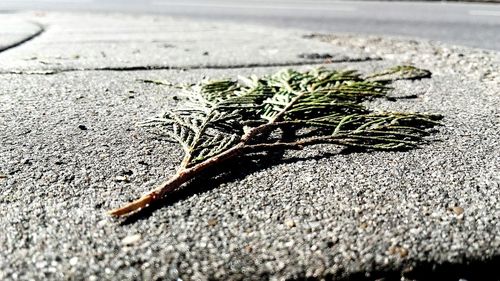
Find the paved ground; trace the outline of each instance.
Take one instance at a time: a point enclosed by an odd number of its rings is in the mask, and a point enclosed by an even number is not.
[[[161,17],[102,15],[49,14],[18,14],[16,20],[29,19],[44,25],[44,32],[30,41],[0,54],[0,229],[0,279],[5,280],[153,280],[201,280],[312,279],[393,280],[428,280],[430,276],[444,280],[487,280],[485,273],[495,273],[500,263],[500,184],[499,119],[500,57],[498,53],[410,40],[342,35],[310,36],[298,31],[209,22],[177,21]],[[205,76],[216,78],[269,73],[283,67],[303,68],[323,62],[299,58],[300,53],[326,53],[343,62],[327,63],[327,67],[359,69],[366,72],[401,63],[411,63],[434,72],[431,79],[414,82],[397,82],[392,96],[418,95],[415,99],[384,100],[371,103],[372,108],[440,113],[446,116],[434,142],[419,149],[403,153],[387,152],[338,154],[338,148],[323,146],[286,154],[284,161],[267,156],[266,161],[241,160],[238,169],[220,179],[199,181],[167,200],[164,205],[142,216],[123,221],[113,220],[104,212],[145,192],[173,172],[181,156],[178,149],[135,127],[134,123],[175,104],[173,88],[142,83],[137,79],[161,79],[176,83],[195,82]]]

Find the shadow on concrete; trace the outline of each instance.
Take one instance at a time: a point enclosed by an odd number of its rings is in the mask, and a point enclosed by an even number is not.
[[[219,186],[222,184],[241,180],[253,173],[259,171],[281,164],[287,164],[301,161],[325,159],[343,154],[360,153],[369,153],[374,151],[372,149],[361,147],[343,147],[337,146],[337,149],[333,148],[333,152],[323,152],[316,155],[305,157],[285,157],[286,149],[280,149],[244,155],[222,163],[214,167],[208,168],[194,179],[186,183],[179,189],[169,193],[161,200],[156,201],[146,208],[136,213],[134,213],[126,217],[121,221],[121,225],[128,225],[147,218],[156,211],[162,208],[170,206],[178,202],[186,199],[195,194],[201,194]],[[406,148],[391,149],[394,151],[398,151],[402,152],[419,148]],[[294,132],[283,132],[283,139],[289,139],[287,135]],[[312,135],[317,134],[317,131],[311,131]],[[234,167],[245,167],[236,169]]]
[[[349,275],[345,277],[337,277],[332,275],[328,275],[321,278],[299,278],[288,281],[297,281],[301,280],[314,281],[318,280],[359,281],[426,281],[430,280],[449,281],[496,281],[500,280],[500,256],[494,256],[483,260],[477,259],[466,259],[462,262],[452,263],[434,263],[430,262],[422,263],[418,263],[405,269],[369,272],[360,272]]]
[[[280,164],[291,163],[312,158],[317,159],[326,157],[330,157],[334,154],[320,155],[308,158],[283,158],[285,150],[278,151],[258,153],[242,156],[222,163],[216,167],[209,168],[194,179],[187,183],[180,189],[170,193],[163,199],[155,202],[145,209],[137,213],[132,214],[124,219],[121,223],[123,225],[131,224],[143,219],[147,218],[156,211],[162,208],[170,206],[177,202],[184,200],[195,194],[201,194],[219,186],[224,183],[232,182],[241,180],[250,174]],[[234,167],[244,167],[244,169],[234,169]]]
[[[137,213],[133,214],[122,221],[122,225],[131,224],[148,217],[157,210],[170,206],[195,194],[201,194],[217,187],[224,183],[239,181],[251,174],[271,167],[280,164],[294,163],[299,161],[318,160],[345,154],[356,153],[370,153],[372,150],[356,147],[339,148],[333,152],[320,153],[309,157],[285,157],[286,150],[278,150],[270,152],[263,152],[243,156],[227,161],[216,167],[209,168],[201,175],[188,183],[181,189],[169,194],[162,200]],[[319,280],[362,281],[421,281],[434,280],[473,281],[477,280],[500,281],[500,255],[482,259],[468,259],[464,258],[462,262],[450,263],[438,263],[428,262],[416,263],[410,266],[404,266],[398,269],[384,270],[346,274],[341,271],[334,275],[328,275],[318,278],[305,277],[289,280],[292,281],[301,280],[314,281]],[[234,169],[234,167],[246,167],[243,169]],[[261,280],[269,279],[265,277]]]

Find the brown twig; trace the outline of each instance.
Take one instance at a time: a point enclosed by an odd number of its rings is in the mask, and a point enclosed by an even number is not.
[[[219,164],[227,160],[239,155],[248,150],[256,150],[258,149],[265,150],[271,147],[264,144],[258,145],[248,145],[258,135],[271,131],[282,124],[280,122],[287,110],[291,108],[306,93],[297,93],[290,103],[284,108],[267,123],[255,127],[246,132],[241,138],[239,143],[230,149],[214,157],[208,159],[190,168],[186,168],[185,164],[181,164],[181,169],[172,177],[168,180],[138,199],[118,208],[109,211],[110,215],[118,217],[128,215],[146,207],[156,201],[162,198],[168,193],[180,188],[183,184],[192,179],[201,172],[208,168]],[[191,155],[188,153],[182,162],[184,163],[191,159]],[[274,146],[293,147],[292,143],[284,145],[284,143]],[[285,121],[283,124],[287,124]]]
[[[211,158],[192,167],[183,169],[179,171],[167,181],[163,183],[140,198],[121,207],[109,211],[110,215],[118,217],[128,215],[146,207],[156,201],[164,197],[168,193],[178,189],[183,184],[192,179],[201,172],[206,169],[233,157],[241,153],[244,145],[241,143],[234,147],[215,157]]]
[[[230,149],[216,156],[206,160],[189,168],[183,168],[168,180],[138,199],[118,208],[109,211],[110,215],[118,217],[128,215],[148,206],[153,203],[153,202],[162,198],[168,193],[178,189],[183,184],[192,179],[201,172],[208,168],[219,164],[243,153],[247,148],[252,146],[247,144],[256,136],[269,130],[276,126],[272,123],[267,123],[253,128],[243,135],[239,143]]]

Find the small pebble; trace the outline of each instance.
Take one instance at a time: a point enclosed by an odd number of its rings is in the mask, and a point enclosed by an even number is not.
[[[81,130],[87,130],[87,127],[84,125],[80,125],[77,127]]]
[[[141,239],[141,235],[139,234],[135,234],[126,237],[121,241],[123,245],[130,245],[134,244],[140,240]]]
[[[69,264],[72,266],[74,266],[78,264],[78,257],[74,257],[69,260]]]
[[[452,207],[451,210],[458,216],[464,213],[464,209],[462,207],[454,206],[456,207]]]
[[[400,257],[404,258],[404,257],[408,256],[409,251],[407,250],[409,249],[404,248],[400,247],[402,248],[399,248],[399,253]]]
[[[116,176],[115,179],[116,181],[121,182],[129,182],[129,178],[126,176]]]
[[[209,227],[210,226],[214,226],[217,225],[218,222],[217,219],[209,219],[207,223]]]
[[[388,250],[389,254],[393,255],[397,254],[402,258],[407,257],[409,253],[408,249],[404,248],[405,247],[395,246],[390,246]]]
[[[284,221],[285,225],[291,228],[296,226],[295,222],[292,220],[290,219],[288,219]]]

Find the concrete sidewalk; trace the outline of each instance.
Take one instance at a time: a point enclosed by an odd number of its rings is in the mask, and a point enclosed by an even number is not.
[[[334,54],[330,61],[363,60],[370,59],[361,53],[350,52],[348,57],[345,52],[332,50],[331,45],[301,38],[298,32],[282,32],[278,29],[209,22],[194,22],[187,20],[148,16],[123,15],[55,14],[42,14],[30,21],[44,27],[43,35],[26,46],[12,51],[2,59],[4,63],[0,66],[0,72],[53,72],[73,70],[101,70],[168,69],[212,68],[224,68],[256,66],[291,65],[317,63],[319,59],[309,56],[298,58],[299,54]],[[6,24],[15,25],[10,21],[6,20]],[[15,17],[17,23],[22,15]]]
[[[495,273],[500,263],[500,153],[499,149],[500,55],[496,53],[413,40],[341,35],[308,35],[301,31],[211,22],[197,22],[153,16],[21,13],[13,15],[0,15],[0,22],[13,25],[13,31],[2,29],[0,46],[16,46],[0,53],[0,229],[0,280],[285,280],[292,279],[402,280],[450,279],[487,280],[485,273]],[[140,79],[157,79],[177,83],[194,83],[206,76],[213,78],[272,73],[284,67],[302,69],[323,64],[327,67],[357,69],[368,72],[403,63],[410,63],[433,71],[433,78],[414,82],[400,81],[395,84],[394,96],[417,95],[415,99],[380,100],[370,104],[372,108],[436,113],[446,116],[434,142],[412,151],[339,154],[337,147],[321,146],[286,154],[286,160],[236,163],[242,168],[223,178],[195,182],[187,189],[167,199],[162,207],[124,222],[111,219],[105,211],[141,195],[174,172],[181,157],[180,150],[133,125],[175,104],[176,88],[142,83]]]

